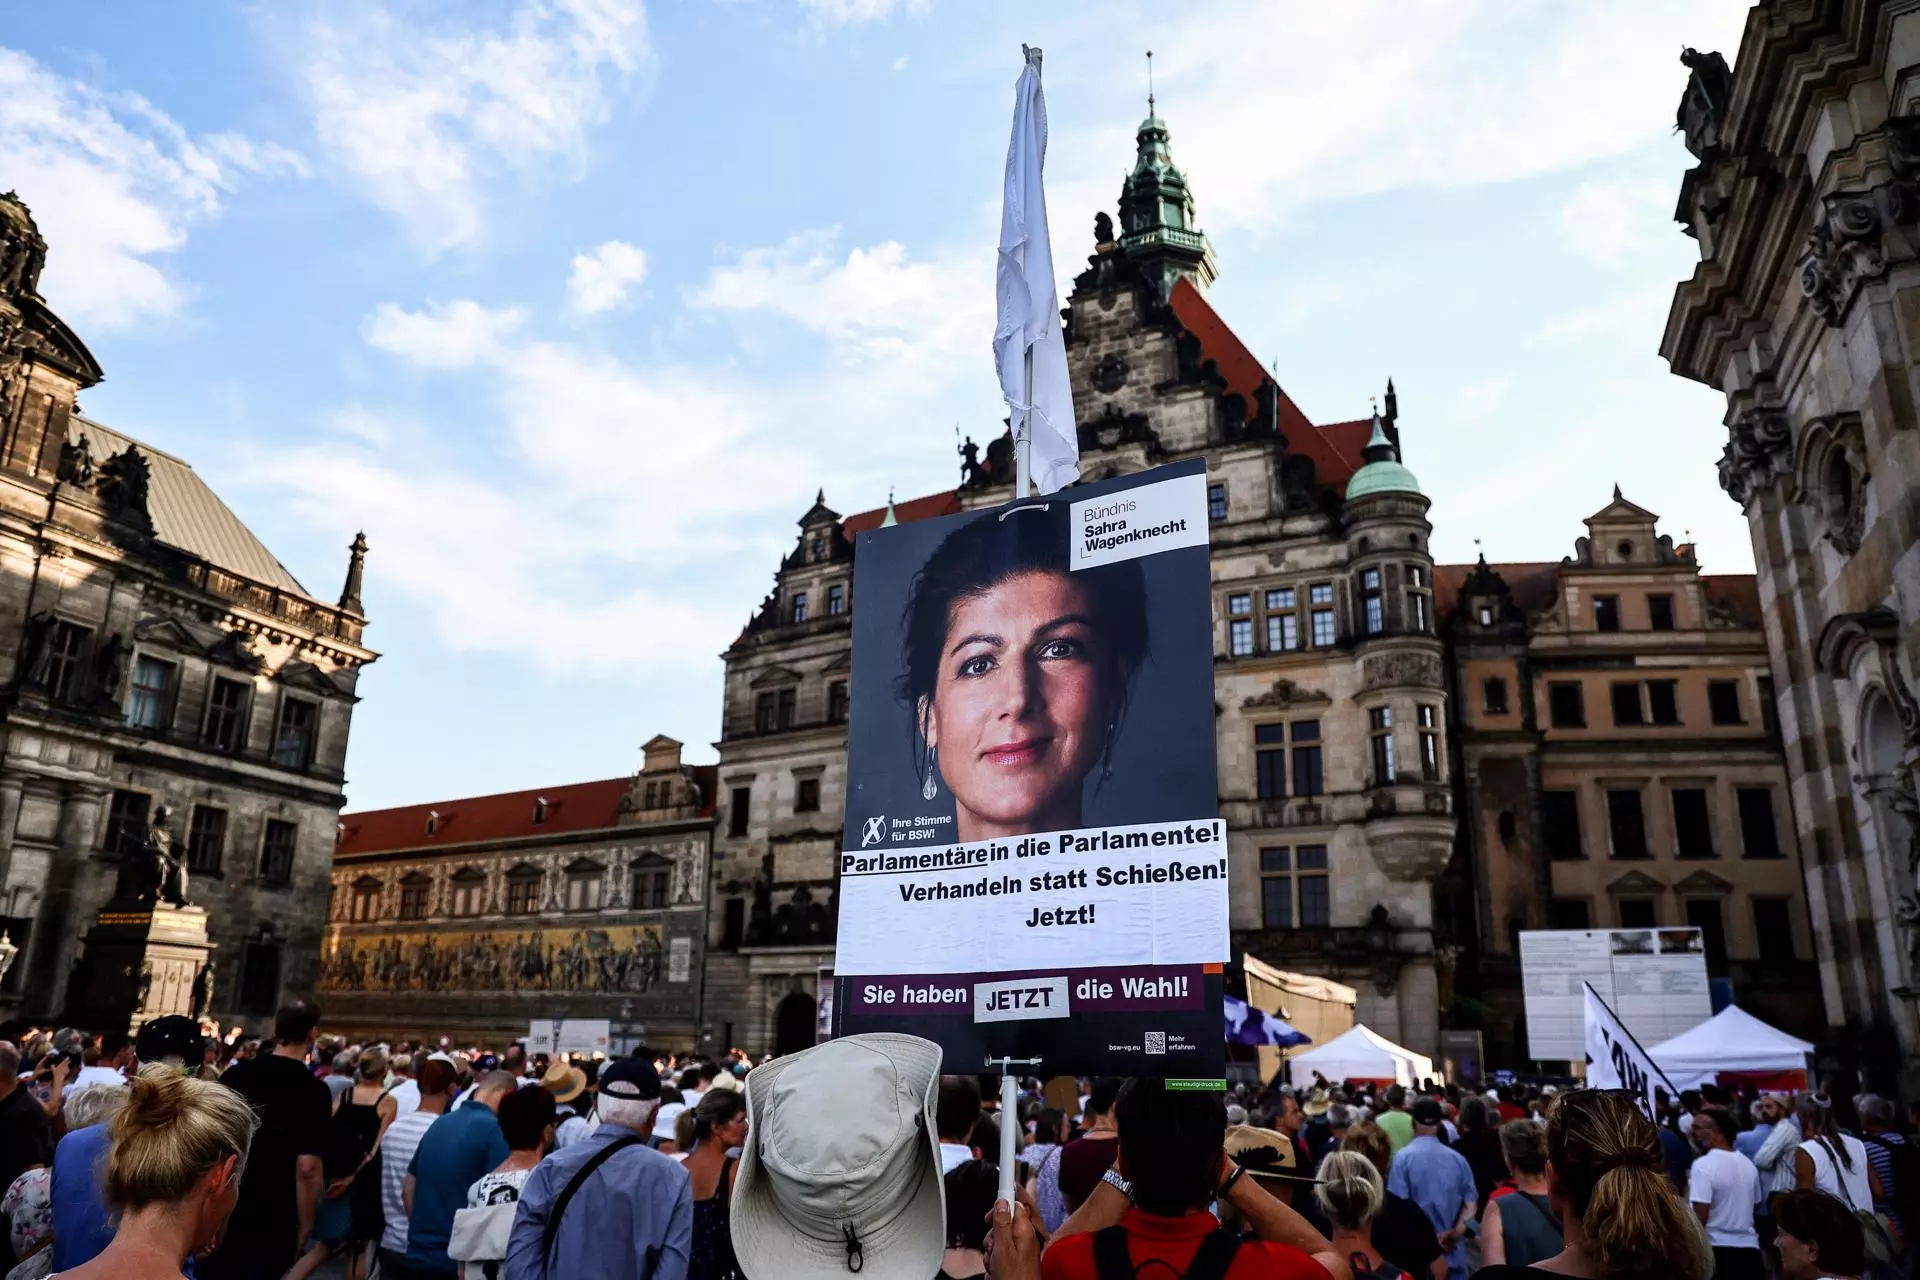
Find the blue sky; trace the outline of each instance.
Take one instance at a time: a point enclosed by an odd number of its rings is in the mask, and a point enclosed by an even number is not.
[[[955,425],[984,442],[1001,419],[990,348],[996,200],[1022,40],[1047,49],[1050,208],[1063,292],[1131,161],[1151,47],[1161,109],[1222,268],[1214,303],[1316,421],[1361,417],[1389,375],[1397,382],[1408,462],[1432,497],[1437,557],[1558,558],[1618,483],[1679,539],[1689,529],[1710,572],[1751,570],[1744,519],[1716,485],[1721,397],[1670,376],[1656,352],[1671,291],[1697,257],[1670,217],[1688,157],[1672,131],[1683,43],[1735,52],[1745,7],[1727,0],[1341,0],[1019,3],[1008,0],[348,0],[189,7],[112,3],[17,8],[0,40],[0,182],[29,200],[51,245],[42,291],[89,343],[109,376],[81,400],[88,414],[191,460],[312,592],[336,595],[354,530],[367,530],[369,641],[385,655],[364,675],[348,767],[353,808],[412,802],[629,772],[656,731],[710,760],[720,718],[720,653],[758,602],[817,487],[844,513],[953,484]]]

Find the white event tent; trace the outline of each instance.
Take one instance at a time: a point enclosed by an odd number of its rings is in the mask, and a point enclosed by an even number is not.
[[[1731,1004],[1715,1016],[1672,1038],[1646,1050],[1677,1089],[1690,1089],[1725,1074],[1766,1074],[1804,1072],[1814,1046],[1763,1022]]]
[[[1287,1057],[1289,1078],[1296,1088],[1311,1085],[1316,1071],[1330,1081],[1357,1080],[1384,1080],[1412,1087],[1423,1078],[1435,1078],[1432,1059],[1391,1042],[1363,1025],[1356,1025],[1325,1044]]]

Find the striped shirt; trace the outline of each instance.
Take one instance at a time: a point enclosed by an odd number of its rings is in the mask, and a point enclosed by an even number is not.
[[[403,1185],[417,1147],[428,1128],[441,1117],[441,1113],[416,1110],[397,1117],[389,1126],[381,1142],[381,1195],[385,1226],[380,1248],[404,1254],[408,1246],[408,1215],[404,1204]]]
[[[1893,1168],[1894,1148],[1905,1144],[1906,1139],[1898,1132],[1887,1131],[1865,1137],[1864,1143],[1869,1161],[1878,1178],[1882,1193],[1878,1206],[1893,1222],[1897,1229],[1901,1226],[1896,1215],[1891,1212],[1890,1205],[1897,1193]]]

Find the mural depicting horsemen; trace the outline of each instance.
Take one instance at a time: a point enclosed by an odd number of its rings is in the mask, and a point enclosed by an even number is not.
[[[652,991],[665,977],[665,936],[659,924],[620,927],[530,929],[358,936],[337,934],[328,940],[321,959],[319,989],[341,992],[469,992],[546,991],[585,994],[637,994]]]

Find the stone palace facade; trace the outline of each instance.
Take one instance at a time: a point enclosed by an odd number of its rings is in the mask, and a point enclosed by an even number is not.
[[[1920,1088],[1920,799],[1920,400],[1920,3],[1907,0],[1773,0],[1752,8],[1733,67],[1720,54],[1686,51],[1691,73],[1677,119],[1696,164],[1682,179],[1676,218],[1699,245],[1700,264],[1676,290],[1661,348],[1675,373],[1725,392],[1727,443],[1720,465],[1721,484],[1749,518],[1780,725],[1827,1019],[1862,1063]]]
[[[191,900],[206,909],[214,951],[211,1011],[222,1020],[268,1016],[285,995],[314,989],[322,921],[308,909],[326,893],[358,672],[377,656],[362,643],[361,579],[365,540],[354,539],[343,595],[333,604],[307,593],[186,463],[82,415],[75,398],[104,375],[85,345],[48,307],[36,287],[48,247],[25,205],[10,193],[0,197],[0,918],[18,952],[0,988],[5,1019],[47,1022],[67,1008],[80,938],[120,877],[120,864],[162,824],[185,863]]]

